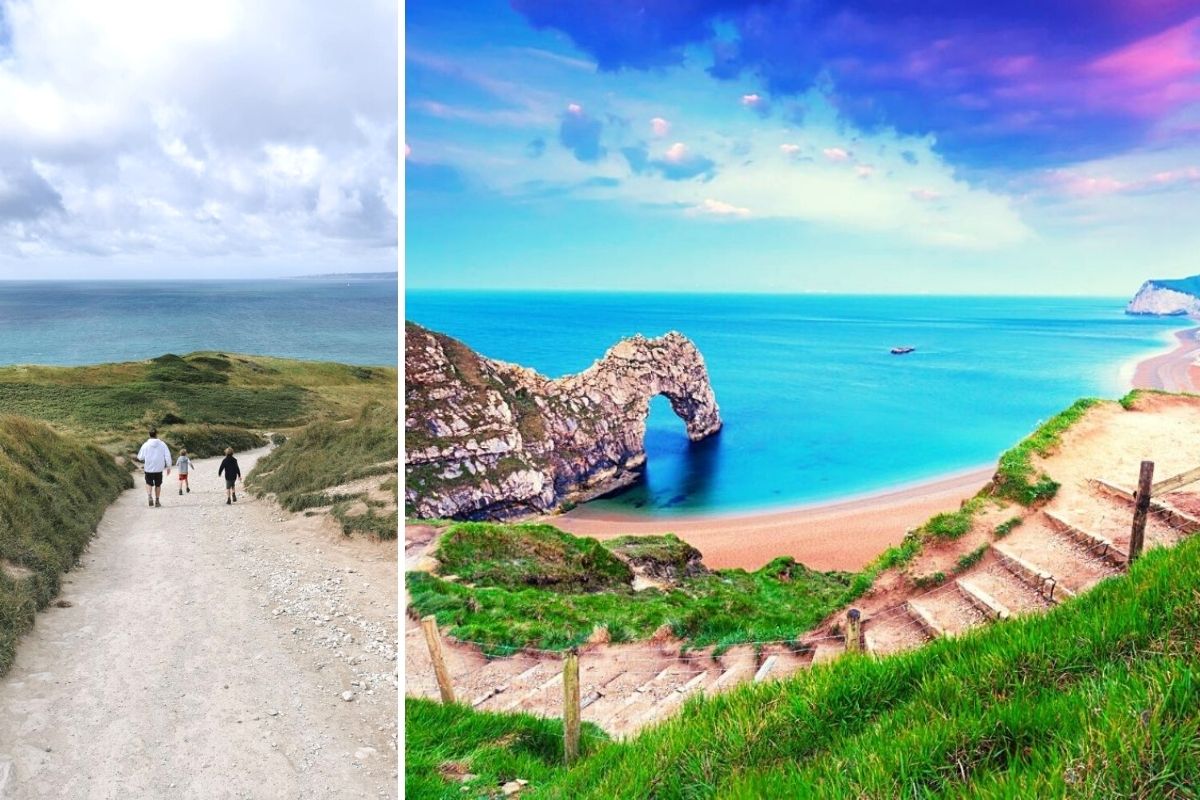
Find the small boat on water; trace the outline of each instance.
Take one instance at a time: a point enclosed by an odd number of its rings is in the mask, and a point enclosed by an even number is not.
[[[890,353],[894,355],[903,355],[911,353],[915,351],[915,348],[910,346],[904,346],[898,347],[891,348]]]

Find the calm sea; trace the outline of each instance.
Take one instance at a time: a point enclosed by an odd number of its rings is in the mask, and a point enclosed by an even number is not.
[[[27,363],[71,365],[150,358],[169,352],[180,354],[203,349],[373,365],[391,365],[397,362],[397,281],[393,279],[351,279],[333,278],[225,281],[77,281],[0,282],[0,364]]]
[[[675,328],[692,338],[704,354],[726,426],[717,438],[691,445],[664,397],[654,399],[647,434],[648,463],[644,483],[600,503],[624,511],[662,515],[784,507],[860,494],[987,464],[1042,421],[1083,395],[1117,398],[1126,392],[1132,360],[1168,348],[1171,332],[1184,326],[1178,321],[1125,316],[1123,299],[700,295],[408,292],[405,317],[458,338],[487,356],[531,366],[552,377],[586,368],[620,337],[640,332],[652,337]],[[888,349],[901,344],[918,348],[912,355],[892,356]]]

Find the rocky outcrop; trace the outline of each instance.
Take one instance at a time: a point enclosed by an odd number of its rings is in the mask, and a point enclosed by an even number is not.
[[[1181,316],[1185,315],[1200,316],[1200,275],[1188,278],[1171,280],[1147,280],[1127,306],[1125,313],[1139,315]]]
[[[644,442],[646,418],[652,397],[665,395],[694,442],[719,431],[722,422],[703,358],[693,343],[677,331],[650,340],[639,335],[620,341],[586,371],[552,380],[530,369],[484,357],[450,337],[407,322],[405,341],[405,373],[406,515],[420,518],[505,519],[552,511],[569,502],[579,502],[635,481],[645,461]]]

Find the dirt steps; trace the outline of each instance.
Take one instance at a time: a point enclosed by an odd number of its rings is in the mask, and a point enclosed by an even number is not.
[[[909,612],[932,638],[960,635],[970,629],[985,624],[989,618],[959,590],[957,584],[950,584],[939,590],[908,601]]]
[[[1095,549],[1089,549],[1057,530],[1044,514],[1037,514],[1031,517],[1004,540],[993,547],[997,554],[1018,565],[1018,571],[1032,583],[1040,583],[1045,596],[1052,601],[1063,599],[1063,595],[1072,596],[1119,572],[1118,568],[1098,555]],[[1031,565],[1043,575],[1051,576],[1049,581],[1031,576],[1020,565]]]
[[[925,627],[911,615],[906,605],[885,612],[876,617],[867,619],[863,624],[863,633],[866,650],[871,653],[883,655],[915,648],[927,643],[930,639]]]
[[[987,595],[1011,616],[1032,613],[1039,613],[1051,607],[1052,603],[1025,581],[1019,578],[995,559],[960,580],[960,583],[976,588]]]

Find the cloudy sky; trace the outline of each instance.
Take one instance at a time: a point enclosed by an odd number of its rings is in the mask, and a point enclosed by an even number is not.
[[[1200,274],[1200,0],[922,0],[918,2],[787,0],[461,0],[415,0],[406,5],[405,81],[406,267],[410,287],[442,287],[1130,294],[1144,278]]]
[[[398,204],[397,9],[392,0],[359,0],[345,5],[287,0],[172,2],[155,0],[0,0],[0,277],[209,277],[389,270],[396,264]]]

